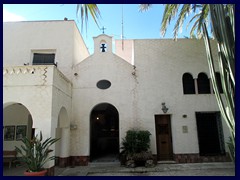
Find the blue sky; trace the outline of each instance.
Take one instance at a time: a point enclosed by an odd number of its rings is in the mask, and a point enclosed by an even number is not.
[[[105,34],[111,35],[116,39],[120,39],[122,32],[122,7],[123,9],[123,23],[124,25],[123,30],[125,39],[142,39],[163,38],[160,33],[160,29],[162,17],[164,6],[159,4],[154,4],[149,11],[145,12],[139,12],[138,4],[98,4],[99,8],[101,12],[100,27],[106,27]],[[90,53],[94,52],[93,51],[93,41],[92,37],[97,36],[103,32],[98,27],[93,21],[91,17],[89,17],[87,31],[86,33],[85,25],[81,31],[81,19],[76,17],[76,4],[3,4],[3,21],[23,21],[46,20],[63,20],[65,16],[70,20],[75,20],[76,23],[88,48]],[[173,38],[172,32],[174,21],[169,27],[167,32],[164,38]],[[183,26],[183,32],[179,35],[179,39],[185,36],[189,36],[189,28],[187,32],[186,27],[187,26]]]

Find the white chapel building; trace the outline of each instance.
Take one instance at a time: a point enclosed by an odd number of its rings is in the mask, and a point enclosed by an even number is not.
[[[54,173],[54,166],[66,167],[72,165],[85,165],[110,155],[119,161],[119,157],[122,140],[128,130],[133,129],[147,130],[151,132],[151,141],[150,150],[157,161],[173,161],[177,163],[229,161],[228,150],[226,144],[230,134],[227,126],[220,114],[211,83],[204,44],[203,40],[187,39],[179,39],[175,42],[171,39],[147,39],[115,40],[110,36],[103,34],[93,38],[94,44],[94,52],[91,56],[76,25],[74,20],[57,21],[7,22],[3,24],[3,150],[12,150],[21,143],[20,138],[25,135],[30,137],[42,131],[44,137],[62,138],[53,148],[53,154],[59,157],[57,161],[48,163],[49,174]],[[215,58],[217,58],[217,47],[212,40]]]

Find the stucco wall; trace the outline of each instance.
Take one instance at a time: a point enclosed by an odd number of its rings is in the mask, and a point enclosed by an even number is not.
[[[130,128],[134,126],[134,115],[133,109],[134,95],[134,84],[135,80],[132,74],[133,70],[132,65],[126,62],[126,61],[115,55],[108,48],[108,52],[102,53],[97,52],[80,63],[73,69],[77,74],[73,79],[73,92],[72,105],[73,109],[72,118],[73,116],[72,123],[77,125],[77,129],[71,131],[71,155],[77,155],[88,156],[90,152],[90,115],[93,108],[97,105],[101,103],[108,103],[116,107],[118,111],[119,115],[119,124],[120,140],[125,136],[125,132]],[[109,80],[111,83],[111,88],[104,90],[98,89],[96,85],[98,81],[103,79]],[[97,41],[94,42],[99,43],[104,36],[99,36]]]
[[[74,53],[73,60],[73,65],[76,65],[77,64],[86,58],[90,55],[88,50],[79,31],[79,30],[76,25],[76,23],[74,23],[74,29],[73,27],[74,35],[73,39],[74,45],[74,50],[73,48]]]
[[[26,66],[4,67],[3,86],[3,103],[5,108],[11,107],[10,105],[17,103],[21,103],[28,111],[32,117],[32,127],[35,128],[35,135],[42,131],[44,137],[56,137],[56,128],[68,128],[61,137],[59,148],[63,143],[67,145],[69,144],[69,130],[70,126],[71,110],[71,83],[56,67],[52,65],[53,66]],[[67,146],[61,151],[63,156],[69,156],[69,146]],[[63,107],[66,109],[66,113],[61,117],[60,111]],[[7,145],[3,148],[11,148],[20,143],[8,145],[5,143]],[[17,110],[13,112],[20,118],[20,115]],[[55,162],[49,162],[48,167],[51,167]],[[17,125],[18,124],[17,120],[10,123]],[[62,124],[60,127],[59,118],[61,118]],[[22,112],[21,111],[22,115],[27,114]],[[12,118],[8,116],[4,118]],[[54,151],[55,146],[52,147]],[[66,135],[68,138],[65,138]],[[4,123],[5,126],[5,120]]]
[[[86,58],[89,54],[87,49],[78,30],[74,21],[34,21],[30,22],[9,22],[3,23],[3,62],[4,66],[20,66],[26,63],[32,64],[33,56],[34,52],[55,52],[55,64],[57,61],[58,68],[71,80],[71,69],[74,64],[81,61],[82,59]]]
[[[32,124],[32,122],[29,122],[29,113],[27,109],[25,107],[18,104],[14,104],[13,106],[9,106],[5,108],[4,107],[3,118],[3,123],[4,127],[9,126],[15,126],[15,133],[16,131],[17,126],[21,126],[24,125],[28,128],[26,130],[26,134],[29,138],[31,134],[31,130],[28,126]],[[4,135],[3,136],[3,149],[8,150],[14,150],[15,148],[15,146],[19,146],[21,145],[21,141],[17,140],[16,137],[16,133],[13,141],[7,141],[4,139]],[[5,135],[5,129],[3,129],[3,135],[4,133]]]
[[[187,72],[191,73],[195,80],[200,72],[206,73],[209,78],[209,73],[203,40],[180,39],[176,42],[170,39],[134,40],[125,40],[124,52],[121,48],[121,39],[115,42],[117,55],[112,53],[112,36],[100,35],[94,38],[94,54],[90,56],[74,21],[45,21],[41,22],[31,22],[3,23],[3,101],[4,107],[16,103],[20,103],[25,106],[32,116],[34,128],[38,131],[43,130],[44,137],[62,137],[55,147],[59,150],[55,153],[60,157],[79,156],[89,156],[90,150],[90,114],[94,107],[101,103],[109,103],[117,108],[119,115],[119,144],[127,131],[132,128],[148,129],[152,134],[151,139],[151,150],[153,154],[157,154],[156,149],[155,115],[163,114],[161,105],[164,101],[169,109],[167,113],[171,115],[173,154],[194,153],[199,153],[195,112],[204,112],[219,111],[214,94],[183,95],[182,75]],[[33,56],[33,52],[45,52],[56,52],[57,68],[53,66],[31,66]],[[111,87],[105,90],[98,89],[96,85],[98,81],[103,79],[111,81]],[[228,139],[229,133],[226,125],[223,120],[224,139]],[[100,52],[101,41],[107,44],[107,52]],[[182,127],[187,126],[188,132],[183,134]],[[213,44],[214,57],[216,57],[216,45]],[[76,125],[74,129],[70,130],[70,124]],[[30,66],[22,66],[28,62]],[[186,119],[182,115],[187,115]]]
[[[141,125],[152,132],[152,136],[151,147],[154,153],[156,153],[155,128],[155,123],[154,114],[163,114],[161,102],[165,102],[169,109],[167,113],[171,115],[173,146],[173,151],[175,154],[182,153],[199,153],[195,112],[202,112],[219,111],[214,94],[183,95],[182,76],[186,71],[192,74],[194,78],[197,78],[198,73],[205,72],[209,78],[209,73],[204,45],[202,40],[191,40],[181,39],[176,42],[169,40],[134,40],[134,51],[136,71],[136,75],[138,83],[138,104],[139,110],[137,115]],[[223,122],[225,139],[228,139],[228,130],[224,121]],[[188,126],[188,133],[182,133],[182,126]],[[216,58],[216,46],[214,46],[215,50],[214,52]],[[186,114],[187,118],[181,117]]]
[[[122,58],[124,59],[131,64],[134,64],[134,40],[115,40],[116,54]]]

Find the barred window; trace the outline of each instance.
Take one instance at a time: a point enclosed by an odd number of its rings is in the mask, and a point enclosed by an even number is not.
[[[33,56],[33,63],[31,64],[36,65],[44,65],[49,64],[50,66],[50,64],[54,65],[55,55],[54,53],[49,54],[43,53],[34,53]]]

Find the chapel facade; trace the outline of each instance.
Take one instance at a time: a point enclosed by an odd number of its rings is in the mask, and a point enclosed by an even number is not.
[[[92,162],[99,161],[105,157],[111,157],[111,160],[119,161],[122,140],[125,136],[127,130],[134,129],[147,130],[151,132],[151,139],[150,150],[157,161],[173,161],[177,163],[224,161],[229,161],[228,151],[226,143],[230,134],[227,126],[220,114],[211,83],[203,40],[187,39],[180,39],[176,42],[171,39],[147,39],[115,40],[110,36],[103,34],[93,38],[94,42],[94,53],[90,54],[74,21],[66,20],[62,21],[47,21],[15,22],[3,23],[3,150],[13,150],[15,146],[21,144],[19,140],[23,136],[31,137],[41,131],[44,137],[52,137],[61,138],[53,148],[53,153],[58,157],[58,161],[48,163],[47,167],[51,172],[57,164],[62,167],[73,165],[87,165]],[[212,43],[214,58],[217,58],[217,47],[213,40]]]

